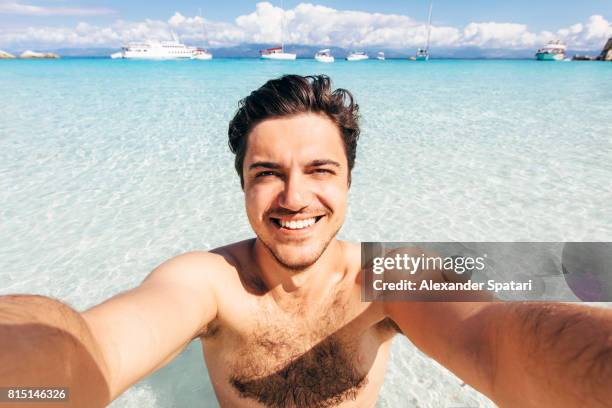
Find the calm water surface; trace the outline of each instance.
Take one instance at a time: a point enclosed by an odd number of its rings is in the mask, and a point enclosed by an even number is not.
[[[81,310],[138,284],[151,269],[173,255],[196,249],[204,250],[253,236],[244,213],[243,197],[227,144],[227,125],[240,99],[269,79],[287,73],[330,75],[336,86],[351,89],[361,107],[363,128],[354,172],[348,215],[340,237],[352,241],[503,241],[612,240],[612,63],[540,63],[533,61],[432,61],[425,63],[387,60],[323,65],[309,60],[283,62],[231,59],[209,61],[144,62],[97,59],[66,59],[55,61],[0,61],[1,110],[0,125],[0,293],[37,293],[61,298]],[[415,349],[407,340],[397,338],[378,407],[491,406],[486,399]],[[117,407],[217,407],[198,343],[193,342],[173,363],[131,388],[113,404]]]

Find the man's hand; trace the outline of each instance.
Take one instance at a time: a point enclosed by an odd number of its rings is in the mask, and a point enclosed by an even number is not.
[[[39,296],[12,296],[0,297],[0,386],[42,387],[61,386],[70,388],[71,406],[86,407],[105,406],[130,386],[169,362],[189,344],[217,314],[216,294],[211,277],[221,261],[219,256],[202,252],[193,252],[171,259],[154,270],[138,287],[118,295],[81,314],[60,302]]]
[[[416,346],[501,406],[528,408],[533,407],[609,407],[612,400],[612,310],[576,305],[553,303],[516,303],[390,302],[384,305],[387,314],[399,325],[403,332]]]
[[[0,296],[0,387],[34,387],[41,388],[58,387],[67,388],[69,398],[68,403],[58,405],[75,407],[103,407],[111,401],[109,385],[109,372],[100,349],[97,344],[83,318],[75,311],[68,306],[58,301],[40,296],[28,295]],[[44,403],[36,402],[36,407],[58,407],[57,402]]]

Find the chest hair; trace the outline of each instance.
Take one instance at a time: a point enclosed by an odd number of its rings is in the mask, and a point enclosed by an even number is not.
[[[355,363],[358,353],[360,336],[350,335],[339,330],[346,320],[346,307],[340,299],[336,298],[329,306],[320,308],[318,313],[311,314],[307,313],[301,314],[299,310],[281,317],[262,310],[255,322],[253,329],[245,339],[244,346],[235,354],[236,358],[233,365],[229,382],[241,397],[253,399],[268,407],[275,408],[324,408],[336,406],[346,400],[354,400],[367,382],[367,369],[360,368]]]

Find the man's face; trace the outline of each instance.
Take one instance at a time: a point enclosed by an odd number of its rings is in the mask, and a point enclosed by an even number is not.
[[[254,127],[248,137],[248,146],[243,166],[246,209],[250,224],[258,237],[281,265],[294,270],[304,269],[317,261],[343,224],[346,209],[348,189],[348,164],[339,128],[325,115],[308,113],[292,116],[265,120]]]

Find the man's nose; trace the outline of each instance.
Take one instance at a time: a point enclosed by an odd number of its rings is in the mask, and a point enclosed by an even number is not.
[[[294,174],[290,174],[286,179],[283,190],[280,196],[279,204],[286,209],[293,211],[298,211],[306,207],[310,204],[310,200],[311,194],[308,190],[308,183],[300,175]]]

